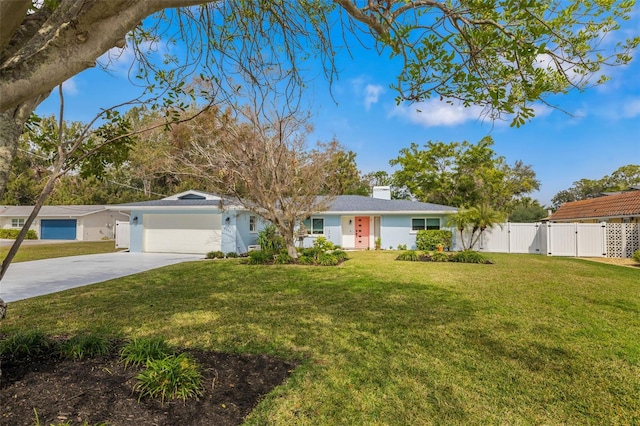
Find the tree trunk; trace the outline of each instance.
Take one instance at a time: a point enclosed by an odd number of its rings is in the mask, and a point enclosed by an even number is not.
[[[31,213],[25,222],[23,227],[17,237],[3,261],[0,270],[0,282],[1,282],[8,268],[19,249],[20,245],[24,240],[28,231],[35,220],[46,200],[52,191],[56,181],[60,175],[57,173],[50,177],[42,191]]]
[[[12,165],[12,161],[15,155],[17,149],[19,137],[22,131],[22,126],[17,124],[13,116],[13,114],[5,112],[6,113],[0,113],[0,199],[2,196],[8,180]]]
[[[295,246],[296,239],[295,238],[295,232],[294,225],[292,224],[286,226],[286,230],[283,234],[288,254],[293,259],[298,259],[298,254],[297,250]]]

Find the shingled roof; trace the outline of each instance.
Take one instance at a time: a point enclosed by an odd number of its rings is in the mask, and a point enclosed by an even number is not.
[[[332,201],[327,211],[318,213],[331,214],[379,214],[383,213],[396,214],[448,214],[457,212],[457,208],[443,205],[405,200],[388,200],[356,195],[344,195],[335,197]],[[223,199],[213,194],[201,193],[201,198],[192,198],[187,196],[197,191],[187,191],[187,192],[157,200],[130,203],[110,206],[112,210],[120,209],[122,210],[143,209],[151,210],[165,208],[169,209],[190,208],[220,208],[224,205],[228,208],[242,208],[240,202],[229,199]]]
[[[565,203],[550,217],[550,221],[591,219],[621,217],[629,217],[640,216],[640,191],[636,190],[613,195],[604,196],[591,199]]]

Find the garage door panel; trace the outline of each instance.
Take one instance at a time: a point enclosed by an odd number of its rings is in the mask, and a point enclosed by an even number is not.
[[[221,250],[221,215],[217,214],[150,214],[143,217],[144,231],[144,251],[149,252],[190,253],[204,254],[210,251]]]
[[[40,238],[46,239],[75,240],[77,235],[77,219],[41,219],[40,226],[41,233]]]

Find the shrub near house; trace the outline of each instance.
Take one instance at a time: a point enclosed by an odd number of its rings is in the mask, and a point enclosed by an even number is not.
[[[0,239],[17,239],[19,232],[20,234],[20,229],[0,229]],[[29,229],[24,239],[28,239],[33,240],[37,239],[37,235],[35,230]]]
[[[453,233],[449,230],[421,230],[417,232],[416,241],[416,247],[418,250],[427,251],[436,250],[440,246],[449,250],[452,245]]]
[[[298,249],[298,259],[293,259],[289,254],[283,244],[282,237],[268,227],[259,234],[258,241],[260,242],[261,250],[252,251],[249,254],[248,264],[292,264],[334,266],[339,264],[348,258],[345,252],[323,237],[318,237],[311,248]]]

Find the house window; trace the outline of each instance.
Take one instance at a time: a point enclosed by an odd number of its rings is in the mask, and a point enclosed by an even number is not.
[[[11,221],[11,227],[14,228],[21,228],[24,226],[25,220],[24,218],[12,218]]]
[[[249,232],[253,233],[257,232],[257,218],[255,215],[251,215],[250,217],[249,215]]]
[[[411,218],[411,228],[414,233],[420,230],[440,230],[440,219],[436,218]]]
[[[320,235],[324,234],[324,218],[307,218],[303,223],[308,233],[316,235]]]

